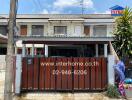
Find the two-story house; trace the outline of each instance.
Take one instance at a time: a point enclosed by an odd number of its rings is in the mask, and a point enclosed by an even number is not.
[[[105,14],[94,14],[76,15],[68,14],[70,15],[58,14],[39,14],[41,15],[35,14],[36,15],[30,14],[32,15],[17,15],[16,23],[17,27],[15,30],[19,30],[14,35],[14,42],[15,54],[23,54],[22,55],[17,55],[16,58],[15,85],[15,93],[20,93],[21,91],[34,90],[32,91],[39,90],[45,90],[43,91],[52,90],[58,91],[60,90],[65,91],[88,90],[105,90],[108,84],[114,84],[114,70],[112,66],[114,65],[114,58],[112,55],[108,56],[110,53],[110,42],[113,41],[113,36],[111,33],[114,28],[114,19],[111,15]],[[0,15],[1,16],[7,18],[7,19],[0,19],[0,32],[6,35],[7,24],[8,15]]]
[[[107,14],[94,14],[76,15],[68,14],[70,15],[58,14],[42,14],[38,15],[36,14],[34,15],[17,15],[17,25],[18,31],[15,35],[14,37],[15,43],[15,53],[18,54],[22,54],[23,56],[28,55],[34,56],[38,55],[50,57],[50,56],[54,56],[75,57],[90,57],[107,56],[110,50],[109,49],[109,42],[113,40],[111,32],[113,31],[114,23],[114,19],[111,15]],[[1,17],[0,22],[0,30],[1,34],[7,35],[6,34],[7,19],[2,19]],[[0,16],[8,18],[8,16],[6,15],[2,15]]]

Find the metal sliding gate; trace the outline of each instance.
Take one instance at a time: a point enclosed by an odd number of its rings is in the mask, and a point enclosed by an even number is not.
[[[101,90],[102,90],[106,89],[107,85],[107,59],[105,58],[68,58],[62,57],[53,58],[35,57],[31,58],[25,57],[23,58],[22,59],[22,76],[21,87],[21,91],[81,91]]]

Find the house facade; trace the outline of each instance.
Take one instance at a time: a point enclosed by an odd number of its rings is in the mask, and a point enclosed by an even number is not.
[[[47,15],[18,15],[17,18],[17,27],[18,31],[15,35],[15,44],[14,42],[15,48],[15,53],[18,54],[23,54],[23,56],[27,55],[32,56],[38,55],[42,56],[46,56],[48,57],[53,56],[80,57],[84,56],[86,57],[90,57],[107,56],[109,52],[109,47],[108,45],[110,41],[113,41],[112,35],[111,31],[112,33],[114,26],[114,20],[112,16],[111,15],[103,14],[74,15],[54,15],[51,14]],[[4,32],[1,34],[5,34],[6,32],[5,28],[7,24],[7,20],[5,19],[0,19],[0,28],[1,32]],[[6,15],[2,15],[0,16],[7,17],[7,15]]]
[[[105,90],[108,84],[114,84],[114,71],[112,66],[114,65],[114,57],[109,55],[111,52],[110,42],[113,42],[113,37],[112,32],[114,28],[114,24],[115,20],[111,15],[105,14],[94,14],[76,15],[68,14],[70,15],[58,14],[44,14],[40,15],[36,14],[34,15],[18,15],[16,20],[17,24],[17,27],[15,27],[14,42],[14,48],[16,56],[15,73],[15,93],[19,93],[22,91],[78,91]],[[0,19],[0,27],[7,27],[7,22],[8,16],[6,15],[0,15],[7,19]],[[3,33],[4,29],[0,28]]]

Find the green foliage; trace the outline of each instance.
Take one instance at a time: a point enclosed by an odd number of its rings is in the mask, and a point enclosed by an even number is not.
[[[128,57],[132,56],[132,9],[131,9],[127,7],[126,7],[123,13],[123,16],[117,17],[116,20],[116,27],[114,31],[114,37],[115,35],[114,40],[115,40],[113,44],[118,55],[118,56],[123,57]]]
[[[107,92],[106,93],[108,97],[113,98],[119,98],[120,94],[118,91],[117,87],[112,85],[109,85],[107,89]]]

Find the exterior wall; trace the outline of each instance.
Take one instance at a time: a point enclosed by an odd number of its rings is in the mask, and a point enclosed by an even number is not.
[[[67,36],[78,36],[75,32],[75,26],[80,26],[81,28],[81,35],[83,35],[83,24],[78,22],[73,23],[75,22],[56,22],[52,23],[52,22],[48,24],[48,30],[44,30],[49,32],[45,32],[48,33],[48,36],[53,36],[54,34],[54,26],[67,26]],[[79,36],[80,36],[80,35],[79,34]]]
[[[47,35],[48,33],[48,23],[42,22],[44,23],[40,22],[29,22],[31,23],[23,22],[24,23],[19,22],[18,24],[17,22],[17,27],[19,28],[19,32],[18,35],[20,35],[20,26],[23,25],[27,25],[27,36],[31,36],[32,34],[32,25],[44,25],[44,30],[43,35]]]
[[[0,70],[5,70],[6,66],[6,58],[5,60],[6,56],[7,55],[0,55]]]
[[[54,26],[67,26],[67,36],[70,37],[76,37],[80,36],[78,37],[83,37],[85,36],[84,31],[84,23],[82,22],[61,22],[57,21],[57,22],[42,23],[22,23],[25,25],[27,25],[27,36],[31,36],[32,32],[32,25],[44,25],[44,31],[43,35],[46,36],[56,36],[58,35],[54,35]],[[107,35],[106,36],[110,37],[112,36],[111,32],[113,31],[113,24],[109,24],[107,25],[106,23],[107,29],[107,33],[106,33]],[[94,37],[93,32],[94,24],[90,25],[90,37]],[[76,26],[80,26],[81,28],[81,33],[79,34],[75,33],[75,28]],[[22,47],[22,46],[21,42],[17,42],[16,44],[18,47]],[[29,44],[25,47],[33,47],[31,46],[33,45]],[[19,25],[23,25],[20,23],[18,23],[19,28],[21,26]],[[41,46],[38,47],[43,47],[42,43],[41,45],[40,43]],[[18,35],[20,33],[19,31]]]
[[[107,25],[107,35],[108,37],[112,37],[114,35],[112,33],[114,29],[114,25],[110,24],[112,25]]]
[[[91,29],[90,30],[90,36],[94,37],[93,36],[93,31],[92,27],[95,25],[107,25],[107,36],[111,36],[110,32],[113,30],[113,26],[112,25],[114,24],[115,20],[111,15],[105,14],[107,15],[102,14],[98,15],[94,14],[96,15],[91,14],[81,15],[62,15],[64,14],[57,15],[51,14],[43,15],[39,15],[35,14],[37,15],[20,15],[16,16],[19,18],[15,21],[17,21],[17,25],[19,29],[20,27],[20,25],[28,25],[28,30],[27,35],[30,36],[31,34],[31,25],[44,25],[44,36],[52,36],[54,33],[54,27],[52,26],[58,26],[56,25],[61,26],[67,26],[67,34],[68,32],[67,36],[86,36],[82,33],[84,33],[84,27],[82,26],[86,25],[90,25]],[[75,26],[80,26],[81,28],[81,34],[77,35],[75,32]],[[7,23],[7,20],[5,19],[0,19],[0,25],[2,24],[3,26],[3,23]],[[1,15],[4,17],[8,17],[8,15]]]
[[[21,17],[15,21],[17,21],[17,25],[19,29],[19,33],[18,31],[17,35],[20,35],[20,25],[27,25],[27,36],[31,36],[32,34],[32,25],[44,25],[44,30],[43,35],[46,36],[55,36],[54,33],[54,26],[67,26],[67,36],[70,37],[85,37],[86,35],[84,33],[84,25],[89,25],[90,27],[90,34],[86,37],[91,36],[89,37],[94,37],[93,33],[93,29],[94,25],[105,25],[107,26],[107,30],[106,34],[107,37],[111,37],[112,35],[111,33],[113,29],[114,23],[114,18],[113,18],[109,15],[105,15],[101,14],[103,15],[78,15],[60,15],[17,15]],[[5,19],[0,19],[0,25],[7,23],[7,20]],[[80,25],[80,34],[77,34],[75,28],[75,27],[79,27]],[[21,40],[16,43],[18,47],[22,47],[22,44]],[[27,46],[32,47],[32,45],[29,45]],[[70,17],[74,17],[72,18],[70,20]],[[43,44],[42,46],[39,47],[43,47]],[[54,20],[49,20],[52,19]]]
[[[27,24],[27,36],[31,36],[32,32],[32,25],[44,25],[44,31],[43,35],[46,36],[54,36],[54,26],[67,26],[67,36],[85,36],[84,31],[84,23],[82,22],[63,22],[55,21],[57,22],[42,23],[25,23],[26,26]],[[107,27],[107,34],[106,32],[107,35],[105,36],[111,37],[112,36],[111,32],[113,31],[113,24],[103,24],[103,25],[106,25]],[[93,24],[91,25],[90,26],[90,36],[93,37],[94,36],[93,33],[93,29],[94,25],[97,25],[97,24]],[[79,34],[75,33],[75,28],[76,26],[80,26],[81,28],[81,33]],[[21,23],[20,25],[18,22],[18,27],[20,28]],[[102,25],[102,24],[98,24],[99,25]]]

